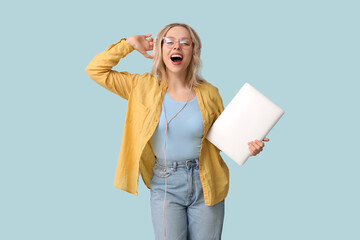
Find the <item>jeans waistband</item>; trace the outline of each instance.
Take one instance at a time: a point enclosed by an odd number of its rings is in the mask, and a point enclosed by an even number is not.
[[[168,168],[176,169],[177,168],[188,168],[186,169],[194,168],[199,169],[199,159],[197,158],[193,159],[189,159],[177,161],[167,161],[167,164],[166,164]],[[165,160],[156,158],[155,164],[163,168],[165,167]]]

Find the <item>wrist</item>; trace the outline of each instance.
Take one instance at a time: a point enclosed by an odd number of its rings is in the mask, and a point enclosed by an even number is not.
[[[126,40],[126,41],[131,47],[135,49],[134,47],[134,43],[131,37],[127,39]]]

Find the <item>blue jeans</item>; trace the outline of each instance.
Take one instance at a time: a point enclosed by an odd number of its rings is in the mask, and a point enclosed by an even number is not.
[[[209,206],[205,205],[202,187],[199,174],[198,159],[179,161],[168,161],[166,170],[165,167],[165,162],[157,158],[153,168],[153,173],[150,184],[151,188],[151,209],[152,219],[156,240],[164,240],[164,224],[166,227],[166,240],[217,240],[221,239],[224,215],[224,200],[213,206]],[[163,210],[165,189],[165,179],[167,176],[167,189],[165,207],[165,224],[164,221],[164,214]]]

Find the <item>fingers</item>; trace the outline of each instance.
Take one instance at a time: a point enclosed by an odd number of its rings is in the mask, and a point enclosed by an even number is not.
[[[255,140],[255,143],[258,147],[263,148],[264,147],[264,143],[259,141],[260,140]]]
[[[151,38],[150,36],[152,35],[151,34],[150,34],[143,35],[146,37],[144,38],[150,37],[150,38],[148,39],[145,39],[147,43],[147,46],[145,46],[145,51],[149,51],[153,50],[154,46],[154,42],[153,38]],[[148,58],[153,58],[152,56],[145,52],[142,52],[143,55]]]
[[[256,149],[253,145],[249,143],[249,147],[250,155],[255,156],[256,154]]]
[[[260,152],[263,150],[264,144],[265,143],[258,141],[260,140],[256,140],[254,141],[248,142],[250,154],[253,156],[255,156]]]
[[[143,54],[146,58],[153,59],[153,56],[149,55],[146,51],[144,51],[139,53]]]
[[[145,40],[152,43],[153,41],[154,43],[154,40],[151,36],[151,34],[147,34],[145,35],[144,36]],[[148,38],[150,39],[147,39]]]
[[[265,138],[262,140],[268,142],[270,140],[267,138]]]
[[[147,43],[152,46],[154,43],[154,42],[153,38],[148,38],[150,39],[146,39]]]
[[[153,56],[150,55],[146,52],[153,50],[154,41],[152,37],[151,39],[151,34],[150,34],[141,35],[144,37],[145,42],[142,42],[142,47],[138,49],[137,50],[143,55],[147,58],[152,59],[153,59]],[[150,39],[147,39],[148,38]]]

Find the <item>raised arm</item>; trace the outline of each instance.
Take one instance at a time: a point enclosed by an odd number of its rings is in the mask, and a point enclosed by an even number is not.
[[[151,36],[150,34],[146,35],[137,35],[126,40],[125,37],[118,42],[110,46],[103,52],[96,55],[86,68],[87,74],[96,82],[105,88],[114,93],[128,100],[130,94],[132,90],[137,83],[138,79],[140,75],[136,74],[131,74],[127,72],[119,72],[111,69],[117,65],[121,58],[123,58],[135,49],[142,53],[145,57],[150,58],[146,52],[152,50],[153,43],[153,39],[145,39]]]

